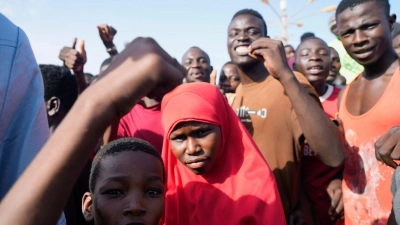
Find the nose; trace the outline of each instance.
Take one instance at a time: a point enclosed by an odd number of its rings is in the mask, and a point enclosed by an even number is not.
[[[246,32],[242,31],[243,32],[239,32],[237,39],[237,40],[241,41],[245,41],[249,40],[249,37]]]
[[[321,56],[317,53],[316,52],[312,52],[311,51],[309,60],[312,61],[320,61],[321,60]]]
[[[140,191],[134,191],[134,192],[127,196],[127,203],[125,209],[124,207],[123,213],[126,217],[126,215],[138,216],[142,216],[146,214],[146,201],[145,194]]]
[[[354,46],[361,47],[368,43],[368,39],[367,38],[364,34],[363,31],[359,30],[356,30],[354,34],[354,37],[352,42]]]
[[[196,139],[194,138],[188,138],[186,146],[186,153],[189,155],[194,155],[198,154],[201,150],[201,148]]]
[[[198,60],[194,60],[192,61],[190,66],[193,68],[197,68],[200,67],[200,62],[199,64]]]

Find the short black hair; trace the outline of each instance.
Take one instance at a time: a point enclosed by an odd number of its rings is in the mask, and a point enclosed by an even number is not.
[[[265,21],[262,16],[259,12],[252,9],[243,9],[235,13],[231,21],[233,21],[237,16],[244,15],[250,15],[254,16],[258,18],[262,21],[265,32],[264,36],[267,36],[268,32],[267,31],[267,26]]]
[[[339,4],[336,10],[336,17],[341,13],[344,11],[349,8],[352,10],[353,10],[353,8],[361,4],[373,1],[375,1],[379,7],[382,7],[385,11],[385,15],[386,13],[388,17],[390,14],[390,5],[388,0],[342,0]]]
[[[222,68],[227,65],[232,64],[232,65],[236,65],[234,62],[230,61],[226,62],[222,67]]]
[[[330,54],[330,48],[326,42],[322,39],[314,36],[312,36],[305,39],[305,40],[298,45],[296,50],[295,50],[297,53],[300,47],[305,41],[314,40],[319,40],[323,42],[326,46],[329,51]]]
[[[89,189],[91,193],[94,193],[95,187],[96,182],[100,173],[100,163],[105,156],[114,156],[122,152],[132,151],[135,152],[139,151],[150,154],[157,158],[161,162],[163,170],[163,180],[165,183],[165,171],[163,162],[159,152],[148,142],[137,138],[122,138],[111,142],[106,145],[98,151],[93,160],[89,180]]]
[[[39,65],[42,75],[44,84],[44,98],[46,102],[53,97],[56,97],[60,99],[61,103],[68,113],[71,108],[75,102],[78,97],[78,87],[77,83],[76,76],[71,74],[70,70],[62,66],[43,64]]]
[[[307,32],[303,34],[300,39],[301,41],[302,42],[307,39],[310,38],[316,37],[315,36],[315,34],[311,32]]]
[[[108,67],[115,58],[117,56],[112,56],[108,58],[103,61],[100,67],[100,73],[106,69],[108,68]],[[106,67],[104,70],[103,67]]]
[[[292,45],[288,44],[289,45],[285,45],[284,48],[289,47],[293,48],[294,50],[294,47]]]
[[[189,50],[193,49],[197,49],[203,52],[207,58],[209,64],[211,65],[211,61],[209,55],[204,50],[197,46],[193,46],[189,48],[185,53],[186,54]]]

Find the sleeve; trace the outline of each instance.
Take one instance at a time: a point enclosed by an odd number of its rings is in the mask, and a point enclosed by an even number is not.
[[[0,141],[0,169],[2,172],[0,179],[0,199],[4,196],[42,147],[49,137],[49,131],[44,102],[44,94],[42,77],[28,39],[25,33],[0,14],[0,26],[2,30],[0,37]]]

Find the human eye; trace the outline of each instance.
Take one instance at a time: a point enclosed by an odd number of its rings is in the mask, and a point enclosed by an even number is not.
[[[180,142],[184,142],[182,141],[186,140],[186,137],[183,135],[171,135],[170,138],[171,141]]]
[[[324,50],[322,51],[320,51],[319,54],[323,56],[327,56],[328,54],[328,52]]]
[[[236,31],[233,31],[229,32],[229,37],[232,38],[236,37],[238,34],[238,32]]]
[[[255,29],[250,29],[248,32],[249,35],[257,35],[261,32],[259,30]]]
[[[163,194],[163,191],[160,189],[148,189],[147,191],[146,189],[146,194],[152,197],[156,197]]]
[[[186,66],[190,66],[192,62],[191,60],[187,60],[189,61],[185,61],[184,64]]]
[[[124,194],[124,192],[122,190],[118,189],[108,189],[104,191],[100,194],[109,196],[113,197],[116,197]]]
[[[198,61],[201,63],[208,63],[206,59],[204,58],[202,58]]]
[[[199,129],[197,132],[197,136],[202,137],[206,136],[210,133],[212,129],[206,128],[201,128],[203,129]]]
[[[301,57],[305,57],[309,55],[309,51],[302,51],[300,55]]]

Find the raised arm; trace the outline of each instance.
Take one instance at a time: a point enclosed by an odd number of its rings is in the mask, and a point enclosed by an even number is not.
[[[289,67],[286,58],[284,48],[282,42],[266,38],[261,38],[253,42],[248,53],[253,57],[264,61],[264,64],[271,76],[280,81],[284,88],[286,93],[289,98],[296,113],[300,125],[304,135],[311,148],[319,155],[321,159],[326,165],[334,167],[341,165],[344,160],[344,149],[342,140],[338,130],[319,105],[308,93],[298,81]]]
[[[98,140],[106,128],[111,122],[129,112],[132,107],[145,95],[152,97],[164,94],[180,84],[187,72],[152,39],[146,38],[137,38],[131,43],[126,48],[102,75],[101,79],[82,94],[64,120],[20,178],[4,198],[0,205],[0,224],[28,224],[54,225],[59,217],[76,180]]]
[[[79,50],[75,50],[75,47],[77,42],[77,38],[74,38],[73,45],[72,43],[72,48],[70,47],[64,47],[60,50],[59,57],[60,59],[64,61],[64,66],[72,70],[76,76],[78,84],[78,89],[79,93],[81,93],[85,90],[87,86],[84,75],[84,65],[86,64],[87,60],[86,52],[84,46],[84,41],[82,40],[80,41],[79,46]]]
[[[114,43],[113,42],[114,36],[116,35],[117,31],[115,28],[110,25],[106,24],[101,24],[103,25],[98,25],[97,27],[99,31],[99,35],[103,43],[106,48],[106,51],[109,53],[110,57],[114,56],[118,54],[118,52]]]

